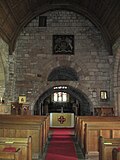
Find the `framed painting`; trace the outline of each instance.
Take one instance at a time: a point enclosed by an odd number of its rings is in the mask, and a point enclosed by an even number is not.
[[[74,35],[53,35],[53,54],[62,54],[73,55],[74,53]]]
[[[26,96],[19,96],[19,103],[26,103]]]

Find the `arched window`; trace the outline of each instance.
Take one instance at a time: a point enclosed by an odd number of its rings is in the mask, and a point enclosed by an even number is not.
[[[66,102],[70,99],[68,97],[70,96],[65,92],[55,92],[53,95],[53,102]]]
[[[50,73],[48,77],[48,81],[78,81],[78,77],[76,72],[73,68],[67,67],[58,67],[54,69],[53,69],[51,73]]]

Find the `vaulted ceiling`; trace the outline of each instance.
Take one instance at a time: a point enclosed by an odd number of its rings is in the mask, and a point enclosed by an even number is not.
[[[61,9],[65,9],[72,10],[78,13],[82,14],[91,20],[102,32],[104,36],[108,43],[112,46],[115,42],[120,36],[120,0],[0,0],[0,36],[8,43],[10,48],[10,52],[14,51],[14,47],[16,39],[20,32],[22,28],[36,16],[50,10]]]

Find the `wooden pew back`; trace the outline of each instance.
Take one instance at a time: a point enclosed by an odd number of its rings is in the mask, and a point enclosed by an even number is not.
[[[120,145],[119,148],[114,148],[112,151],[112,160],[120,160]]]
[[[42,156],[44,147],[44,142],[45,144],[46,140],[45,122],[47,118],[46,116],[29,116],[31,115],[26,116],[12,115],[6,116],[2,115],[1,117],[0,115],[0,136],[3,137],[22,137],[22,138],[31,136],[32,138],[32,158],[38,158]]]
[[[21,149],[17,149],[19,150],[16,150],[16,152],[5,152],[0,150],[0,159],[5,160],[22,160],[22,153]]]
[[[109,160],[107,159],[112,160],[112,151],[115,147],[116,148],[120,147],[120,138],[106,138],[100,137],[99,142],[99,160]]]
[[[117,116],[108,117],[94,116],[76,116],[75,119],[75,134],[78,141],[81,141],[81,129],[83,128],[84,130],[84,124],[82,127],[82,123],[84,123],[86,121],[107,121],[105,120],[110,121],[114,120],[113,119],[118,121],[119,119],[120,121],[120,118]]]
[[[116,124],[116,121],[112,121],[114,122],[90,122],[85,124],[85,128],[84,141],[84,151],[87,158],[90,155],[94,154],[99,155],[99,151],[98,147],[99,141],[99,137],[102,136],[105,138],[119,138],[120,136],[120,124],[119,120]]]
[[[32,141],[31,137],[25,138],[12,138],[4,137],[0,137],[0,149],[1,151],[5,149],[9,149],[13,148],[13,147],[17,149],[20,148],[22,152],[22,157],[21,155],[22,160],[32,160],[32,153],[31,155],[32,149]]]
[[[84,147],[84,136],[85,128],[85,124],[91,122],[102,122],[109,121],[107,122],[112,121],[113,121],[113,117],[107,117],[93,116],[81,116],[83,117],[80,116],[78,123],[79,123],[78,128],[79,132],[78,130],[77,137],[78,135],[77,139],[83,149]],[[114,121],[120,121],[120,118],[118,117],[114,117]]]

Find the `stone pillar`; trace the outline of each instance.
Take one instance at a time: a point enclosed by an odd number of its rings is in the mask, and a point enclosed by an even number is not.
[[[117,105],[117,116],[120,116],[120,93],[118,92]]]
[[[48,104],[47,104],[43,107],[45,107],[45,114],[48,115]]]

